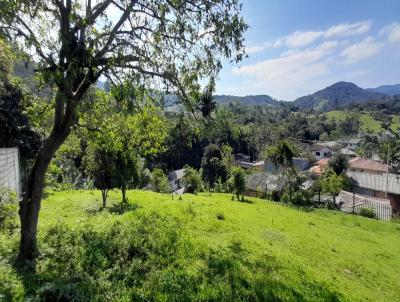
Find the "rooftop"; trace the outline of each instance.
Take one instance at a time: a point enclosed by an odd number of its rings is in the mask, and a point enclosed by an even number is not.
[[[184,169],[180,169],[178,170],[172,171],[168,173],[168,178],[171,182],[171,180],[180,179],[183,177],[184,173]]]
[[[400,194],[400,175],[394,174],[385,174],[387,173],[381,175],[377,174],[371,174],[356,172],[348,171],[347,174],[354,182],[358,186],[362,188],[373,190],[375,191],[386,192],[394,194]]]
[[[356,169],[369,170],[379,172],[387,172],[387,165],[384,164],[370,159],[360,158],[361,157],[356,157],[350,160],[349,161],[349,168]]]
[[[263,190],[274,191],[278,191],[282,190],[283,186],[282,182],[281,181],[277,175],[270,174],[266,173],[257,173],[255,174],[249,175],[246,179],[246,188],[253,191]]]

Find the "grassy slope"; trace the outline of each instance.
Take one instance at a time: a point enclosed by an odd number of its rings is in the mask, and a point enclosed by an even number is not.
[[[137,216],[155,211],[163,216],[177,218],[186,238],[194,243],[195,247],[209,248],[213,250],[225,251],[237,244],[246,254],[246,261],[249,267],[256,266],[259,259],[271,259],[278,268],[270,273],[272,278],[284,284],[302,295],[305,300],[326,300],[317,296],[320,288],[337,293],[340,300],[363,301],[399,301],[400,257],[399,224],[382,222],[360,217],[322,210],[306,212],[265,201],[251,198],[252,203],[241,203],[231,200],[231,196],[227,194],[184,195],[181,201],[176,197],[172,201],[171,196],[141,191],[131,191],[128,195],[130,203],[140,206],[134,211]],[[97,228],[107,227],[118,215],[96,211],[100,204],[100,193],[92,191],[52,193],[43,203],[40,219],[40,236],[51,226],[63,222],[78,228],[83,224],[89,223]],[[111,200],[119,199],[119,192],[111,192]],[[199,259],[190,259],[187,265],[194,265]],[[224,220],[217,219],[217,214],[223,214]]]
[[[344,119],[355,115],[359,116],[361,123],[361,128],[365,131],[370,130],[368,131],[378,132],[382,130],[381,125],[381,123],[373,118],[370,114],[366,113],[358,113],[342,111],[330,111],[325,114],[329,120],[334,118],[339,121]],[[393,118],[393,122],[391,126],[392,130],[399,129],[400,129],[400,118],[397,116],[392,116]]]

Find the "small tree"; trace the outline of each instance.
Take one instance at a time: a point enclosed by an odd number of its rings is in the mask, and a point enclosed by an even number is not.
[[[201,177],[199,172],[195,169],[187,165],[184,168],[184,175],[182,180],[186,190],[195,194],[197,194],[197,192],[201,190]]]
[[[158,168],[157,168],[152,171],[150,179],[151,186],[153,190],[153,191],[161,193],[167,193],[171,190],[169,185],[168,178],[162,170]]]
[[[94,185],[97,189],[101,190],[102,196],[102,205],[104,209],[106,206],[108,191],[113,188],[112,180],[114,169],[114,151],[110,145],[110,143],[103,139],[99,141],[91,143],[87,149],[87,153],[84,159],[85,164],[87,172],[93,180]]]
[[[138,169],[138,158],[135,151],[128,146],[124,146],[113,154],[114,166],[112,178],[113,185],[121,189],[122,197],[122,203],[127,203],[126,194],[126,190],[130,184],[137,184],[140,182],[139,177],[140,177]]]
[[[322,192],[328,194],[332,196],[332,206],[335,210],[336,206],[336,197],[340,192],[343,188],[345,188],[347,184],[347,180],[345,176],[343,175],[337,175],[333,170],[329,169],[330,170],[327,170],[321,181]]]
[[[345,173],[348,167],[348,159],[346,155],[339,153],[333,155],[328,164],[328,166],[336,175],[340,175]]]
[[[221,150],[218,145],[214,144],[210,144],[205,149],[201,164],[203,180],[208,184],[211,189],[220,177],[224,182],[227,177],[227,171],[225,167],[222,159],[223,159]]]
[[[240,197],[244,192],[245,190],[245,174],[243,170],[239,167],[233,167],[231,170],[230,175],[229,182],[228,180],[231,190],[231,192],[235,194],[237,198],[238,201]]]

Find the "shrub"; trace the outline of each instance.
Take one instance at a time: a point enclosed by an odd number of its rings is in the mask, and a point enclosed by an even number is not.
[[[16,224],[17,210],[18,206],[16,198],[16,194],[9,189],[4,187],[0,187],[0,230],[8,230],[10,231],[16,227],[17,223]]]
[[[202,190],[202,185],[200,173],[195,169],[187,165],[184,168],[184,173],[183,178],[182,180],[186,190],[188,192],[196,194],[200,191]]]
[[[158,168],[157,168],[152,171],[150,179],[151,186],[153,191],[163,193],[169,193],[171,190],[168,180],[168,178],[162,170]]]
[[[364,217],[371,218],[376,218],[376,216],[374,210],[371,208],[361,208],[359,214]]]

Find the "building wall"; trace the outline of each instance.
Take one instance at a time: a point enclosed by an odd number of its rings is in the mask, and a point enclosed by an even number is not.
[[[313,154],[316,160],[318,160],[326,158],[330,158],[331,156],[331,152],[332,152],[331,150],[327,148],[324,148],[319,151],[313,151]]]
[[[19,153],[17,148],[0,148],[0,185],[7,187],[11,189],[16,192],[19,197],[21,193],[21,179],[20,166]]]

